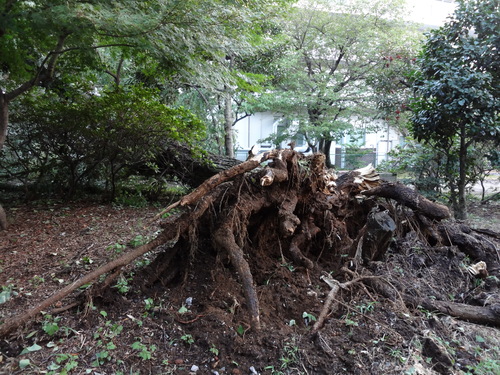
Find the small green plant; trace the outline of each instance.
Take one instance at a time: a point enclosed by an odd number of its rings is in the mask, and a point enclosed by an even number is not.
[[[74,369],[78,366],[77,358],[78,360],[78,355],[74,354],[65,354],[61,353],[61,354],[56,355],[55,362],[51,362],[47,368],[49,370],[48,375],[66,375],[70,373]]]
[[[281,266],[287,268],[290,272],[294,272],[295,270],[295,269],[294,265],[288,262],[284,262],[286,263],[282,263]]]
[[[130,288],[129,281],[130,280],[132,279],[133,273],[127,278],[121,274],[117,281],[117,282],[113,287],[117,289],[119,293],[124,294],[128,292],[129,292]]]
[[[2,304],[6,302],[12,298],[12,297],[17,295],[18,293],[15,289],[15,285],[11,284],[7,284],[7,285],[1,287],[0,298],[0,304]]]
[[[191,345],[195,342],[193,336],[190,334],[183,334],[185,335],[181,336],[181,340],[185,342],[186,344]]]
[[[58,322],[62,319],[58,317],[56,318],[49,314],[45,314],[44,318],[45,318],[43,322],[42,323],[42,330],[50,336],[52,336],[59,331],[59,327]]]
[[[119,254],[123,252],[126,248],[126,246],[122,244],[116,243],[112,245],[108,245],[110,246],[106,247],[106,250],[111,251],[117,254]]]
[[[263,369],[271,372],[271,375],[282,375],[286,374],[282,371],[276,369],[275,366],[274,366],[270,365],[272,366],[267,366]]]
[[[281,363],[280,368],[283,370],[290,370],[292,367],[296,366],[299,362],[299,349],[297,345],[295,345],[295,342],[291,342],[293,343],[288,343],[284,346],[282,356],[280,357],[280,361]]]
[[[245,332],[245,331],[244,327],[241,324],[236,328],[236,332],[241,336],[243,336]]]
[[[36,275],[28,282],[32,285],[36,287],[44,283],[45,281],[46,280],[42,277],[38,275]]]
[[[110,360],[110,355],[109,350],[102,350],[98,352],[97,352],[95,356],[95,360],[92,362],[92,366],[98,367],[104,364],[105,362]]]
[[[148,242],[147,238],[141,235],[137,235],[129,242],[130,246],[135,247],[133,248],[141,246]]]
[[[143,343],[141,341],[138,337],[136,341],[131,345],[132,349],[137,351],[137,356],[143,359],[144,360],[148,360],[152,358],[152,353],[154,353],[157,349],[156,345],[150,345],[149,347]]]
[[[356,307],[360,312],[361,314],[365,314],[365,313],[374,311],[374,308],[377,303],[376,301],[372,301],[361,305],[357,305]]]
[[[209,351],[216,356],[220,355],[219,354],[219,351],[217,347],[213,344],[211,344]]]
[[[181,313],[181,315],[189,312],[189,309],[184,305],[183,305],[179,308],[178,312],[180,315]]]
[[[308,326],[310,322],[315,321],[317,320],[315,316],[307,312],[303,312],[302,317],[304,320],[305,325]]]
[[[152,298],[148,298],[144,300],[145,305],[145,309],[146,311],[150,311],[153,310],[154,306],[154,300]]]
[[[359,324],[355,321],[348,318],[345,318],[344,320],[344,324],[347,326],[358,326]]]
[[[393,357],[398,359],[402,364],[406,363],[407,359],[408,358],[404,357],[400,349],[392,349],[389,354]]]

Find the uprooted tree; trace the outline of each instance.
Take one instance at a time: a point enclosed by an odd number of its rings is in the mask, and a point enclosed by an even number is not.
[[[307,157],[292,150],[274,150],[254,157],[208,178],[195,190],[164,210],[156,219],[168,211],[172,214],[163,220],[161,233],[152,241],[99,268],[64,288],[26,313],[5,322],[0,327],[0,336],[5,336],[81,286],[107,274],[103,282],[94,290],[101,290],[109,285],[119,274],[121,269],[143,254],[154,249],[161,249],[141,278],[142,287],[147,288],[159,280],[164,286],[180,275],[186,275],[199,247],[209,248],[227,259],[237,274],[243,290],[251,328],[260,330],[259,300],[254,276],[259,267],[259,259],[288,259],[304,271],[321,275],[323,270],[336,270],[335,278],[323,273],[323,279],[332,288],[313,331],[319,330],[329,311],[338,290],[361,281],[388,298],[401,298],[406,305],[420,306],[481,323],[500,325],[499,306],[473,306],[415,297],[396,290],[379,276],[374,276],[365,265],[383,260],[392,241],[413,233],[431,246],[455,246],[479,264],[469,272],[480,277],[486,274],[485,264],[491,273],[499,273],[499,257],[495,244],[465,225],[445,221],[450,215],[447,207],[428,200],[402,184],[383,182],[371,165],[336,177],[333,171],[325,168],[325,158],[322,153]],[[336,280],[337,276],[349,278],[344,283]]]

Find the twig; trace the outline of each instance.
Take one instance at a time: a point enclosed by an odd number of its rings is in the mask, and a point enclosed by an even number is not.
[[[361,276],[349,281],[342,283],[334,279],[332,279],[326,276],[322,276],[321,279],[327,283],[331,288],[331,289],[325,301],[324,305],[316,322],[313,327],[312,332],[313,334],[317,332],[323,325],[325,320],[329,313],[331,307],[340,289],[345,289],[352,285],[364,280],[369,279],[377,279],[381,277],[377,276]],[[342,268],[341,270],[352,275],[354,273],[346,268]]]

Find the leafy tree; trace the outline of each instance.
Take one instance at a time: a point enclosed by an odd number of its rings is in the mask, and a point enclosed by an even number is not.
[[[377,117],[375,94],[372,84],[374,80],[387,67],[383,57],[398,55],[406,39],[402,37],[408,31],[408,27],[399,22],[402,3],[398,0],[376,1],[334,1],[313,0],[301,3],[282,23],[289,37],[289,49],[285,57],[281,62],[281,69],[286,72],[287,80],[279,85],[275,91],[261,100],[268,103],[268,107],[282,113],[288,118],[299,121],[298,132],[303,134],[312,147],[319,141],[319,149],[328,156],[327,163],[331,165],[329,158],[331,144],[352,127],[352,122]]]
[[[139,82],[162,90],[163,100],[173,103],[183,82],[206,87],[220,87],[230,81],[225,64],[226,46],[237,45],[243,48],[250,44],[249,37],[253,34],[244,31],[253,27],[252,11],[263,5],[274,5],[275,1],[249,1],[217,0],[207,1],[189,0],[117,1],[97,0],[89,2],[59,0],[21,1],[3,0],[0,4],[0,152],[6,139],[9,117],[9,104],[36,87],[44,88],[43,93],[55,92],[62,97],[71,86],[84,82],[92,82],[94,87],[104,87],[110,84],[117,86],[124,82]],[[0,228],[5,227],[4,223],[0,222]],[[0,205],[0,218],[3,211]]]
[[[450,180],[451,199],[456,218],[465,219],[467,215],[466,202],[467,168],[472,161],[469,157],[469,149],[473,146],[490,140],[498,142],[500,138],[499,111],[500,77],[500,55],[498,49],[500,45],[500,16],[499,1],[459,0],[457,10],[451,19],[442,27],[430,33],[420,59],[420,68],[414,79],[414,86],[418,97],[415,101],[412,130],[417,140],[431,143],[435,147],[444,151],[452,158],[455,151],[458,157],[458,177],[456,182]]]

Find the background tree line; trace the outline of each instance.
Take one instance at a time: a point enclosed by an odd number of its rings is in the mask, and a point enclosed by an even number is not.
[[[456,213],[464,218],[466,184],[478,178],[477,165],[498,163],[498,20],[498,0],[485,3],[477,0],[460,1],[453,20],[424,37],[421,30],[403,21],[403,2],[399,0],[343,1],[310,0],[297,6],[294,1],[197,0],[127,1],[0,1],[0,117],[1,179],[20,182],[34,196],[44,191],[68,197],[79,191],[98,188],[114,198],[120,183],[136,172],[135,166],[146,163],[163,178],[153,161],[173,140],[189,145],[196,157],[203,159],[206,151],[234,157],[233,127],[238,121],[260,110],[281,113],[288,127],[272,138],[275,143],[286,138],[304,137],[311,147],[328,155],[332,142],[355,130],[352,123],[362,121],[367,129],[379,118],[430,146],[408,147],[402,152],[411,154],[419,173],[417,181],[435,172],[437,186],[447,185]],[[439,167],[432,172],[431,164],[417,161],[430,150],[439,160]]]

